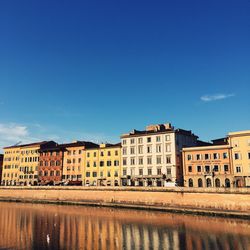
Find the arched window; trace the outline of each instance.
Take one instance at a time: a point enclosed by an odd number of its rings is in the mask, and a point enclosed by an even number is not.
[[[193,179],[190,178],[188,182],[189,183],[189,187],[193,187]]]
[[[198,181],[198,187],[203,187],[203,182],[201,178],[199,178]]]
[[[212,187],[212,182],[210,178],[209,177],[206,181],[207,187]]]
[[[227,177],[225,180],[225,186],[226,188],[230,188],[230,181]]]
[[[216,187],[220,187],[220,179],[216,178],[215,181],[215,185]]]

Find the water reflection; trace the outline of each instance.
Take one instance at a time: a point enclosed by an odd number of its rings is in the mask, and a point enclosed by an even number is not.
[[[224,249],[231,250],[243,249],[245,250],[250,249],[250,230],[249,221],[181,215],[131,210],[100,208],[73,206],[40,205],[7,203],[0,203],[0,249],[89,249],[111,250],[122,249],[187,249],[208,250]]]

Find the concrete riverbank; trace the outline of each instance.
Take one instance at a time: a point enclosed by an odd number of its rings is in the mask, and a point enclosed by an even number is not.
[[[175,188],[125,187],[119,187],[115,188],[111,187],[0,187],[0,201],[28,202],[39,203],[47,203],[70,204],[84,205],[116,207],[159,210],[163,211],[200,214],[205,215],[210,215],[234,217],[245,218],[250,219],[250,189],[244,188],[240,189],[208,188],[183,188],[179,187]]]

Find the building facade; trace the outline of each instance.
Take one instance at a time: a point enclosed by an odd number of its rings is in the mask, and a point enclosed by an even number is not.
[[[95,148],[93,147],[98,147],[98,145],[94,143],[85,141],[77,141],[70,143],[60,145],[65,148],[65,151],[63,163],[63,181],[66,183],[80,183],[80,182],[84,185],[85,181],[86,161],[86,155],[85,151],[88,149]]]
[[[102,186],[120,186],[121,158],[121,144],[101,144],[95,148],[85,150],[86,158],[85,184],[85,185]]]
[[[124,134],[121,136],[122,146],[122,171],[121,173],[122,185],[137,186],[155,186],[182,185],[183,181],[182,170],[181,149],[186,146],[195,146],[197,143],[197,136],[190,131],[180,129],[176,129],[168,123],[166,124],[151,125],[146,127],[146,130],[142,131],[134,130],[128,134]]]
[[[187,148],[183,148],[182,152],[183,156],[183,166],[184,182],[184,186],[189,187],[226,187],[228,188],[233,186],[233,172],[231,156],[231,147],[228,145],[210,145],[212,146],[191,147]]]
[[[55,145],[48,147],[39,150],[40,156],[38,172],[38,184],[41,185],[55,185],[60,184],[62,183],[63,167],[63,161],[65,148],[60,146],[60,145],[55,144]]]
[[[2,177],[2,173],[3,165],[3,161],[4,155],[2,154],[0,154],[0,183],[1,185]]]
[[[250,187],[250,130],[245,131],[233,132],[232,132],[228,134],[228,138],[229,144],[232,149],[232,162],[234,174],[234,186],[237,187]]]
[[[17,184],[19,181],[19,176],[20,156],[20,147],[18,146],[12,146],[10,147],[5,147],[4,150],[4,158],[2,176],[2,180],[1,185],[6,186],[17,185]]]

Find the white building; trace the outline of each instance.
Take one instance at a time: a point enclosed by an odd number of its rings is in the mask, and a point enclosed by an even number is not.
[[[173,186],[176,184],[182,185],[183,178],[182,173],[182,163],[180,150],[184,147],[189,146],[195,146],[198,137],[190,131],[179,129],[175,129],[168,123],[166,124],[151,125],[146,127],[146,130],[142,131],[134,130],[128,134],[124,134],[121,136],[122,146],[122,162],[121,181],[123,185],[140,186]]]

